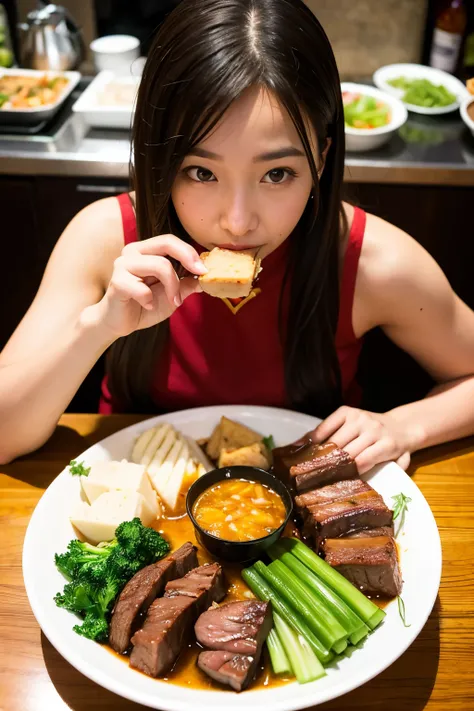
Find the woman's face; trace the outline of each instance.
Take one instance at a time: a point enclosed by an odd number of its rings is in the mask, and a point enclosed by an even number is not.
[[[252,88],[243,94],[229,109],[215,130],[200,143],[186,156],[172,190],[173,204],[183,227],[194,240],[208,250],[216,246],[235,250],[258,249],[262,259],[276,249],[291,233],[300,219],[311,193],[313,183],[309,164],[296,129],[287,112],[270,93],[259,88]]]

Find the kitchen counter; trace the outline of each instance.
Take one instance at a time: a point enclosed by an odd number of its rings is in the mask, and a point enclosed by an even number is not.
[[[453,186],[474,186],[474,138],[461,120],[458,111],[446,116],[430,117],[410,114],[408,121],[386,145],[376,151],[361,154],[347,153],[346,160],[345,181],[355,183],[372,183]],[[85,125],[80,117],[71,113],[69,104],[51,135],[19,136],[10,136],[0,133],[0,174],[22,176],[70,176],[127,180],[130,154],[130,135],[128,131],[99,129],[92,129]]]

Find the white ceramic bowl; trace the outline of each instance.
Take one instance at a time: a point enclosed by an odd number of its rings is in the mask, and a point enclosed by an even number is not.
[[[469,116],[468,112],[468,108],[471,104],[474,108],[474,96],[469,94],[469,97],[465,99],[461,105],[460,110],[461,115],[462,119],[473,135],[474,135],[474,119]]]
[[[363,152],[373,150],[381,146],[388,141],[397,130],[406,122],[408,115],[406,108],[401,101],[393,96],[368,85],[344,82],[340,84],[342,92],[347,91],[371,96],[383,102],[389,106],[391,113],[391,119],[386,126],[370,129],[362,129],[345,126],[346,142],[346,150],[353,152]]]
[[[140,56],[140,42],[138,38],[128,35],[110,35],[94,39],[90,45],[93,56],[95,68],[99,72],[105,70],[112,71],[117,74],[131,74],[131,64]]]
[[[400,99],[404,95],[404,90],[393,87],[387,82],[401,76],[413,79],[426,79],[436,85],[442,85],[449,91],[456,96],[456,101],[449,105],[444,107],[439,107],[429,108],[403,102],[409,111],[422,114],[431,115],[445,114],[458,109],[461,102],[465,99],[468,94],[467,89],[461,81],[452,75],[448,73],[438,69],[418,64],[406,64],[401,63],[384,66],[378,69],[373,75],[374,84],[380,89]]]

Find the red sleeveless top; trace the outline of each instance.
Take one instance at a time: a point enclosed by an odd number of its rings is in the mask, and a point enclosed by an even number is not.
[[[160,356],[152,384],[152,397],[159,411],[171,411],[200,406],[227,404],[246,404],[285,407],[288,403],[285,391],[283,353],[280,341],[278,319],[280,290],[285,270],[288,245],[288,240],[264,260],[263,269],[250,295],[246,300],[236,303],[202,294],[193,294],[170,316],[168,344]],[[357,405],[361,394],[355,379],[362,341],[355,336],[352,325],[353,300],[359,259],[365,230],[366,214],[356,206],[344,260],[340,298],[340,311],[335,343],[340,366],[344,400],[346,404]],[[125,244],[136,241],[137,237],[135,214],[128,193],[118,196],[122,215]],[[103,383],[99,411],[104,414],[120,411],[120,404],[112,402],[105,377]]]

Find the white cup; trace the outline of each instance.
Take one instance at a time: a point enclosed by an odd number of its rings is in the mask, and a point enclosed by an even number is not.
[[[95,39],[91,42],[90,46],[93,56],[95,68],[97,72],[105,70],[111,71],[117,74],[130,74],[132,71],[132,63],[140,56],[140,42],[138,38],[127,35],[109,35]]]

